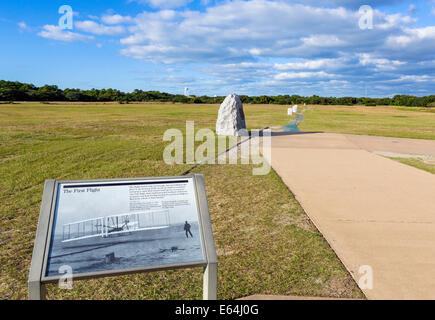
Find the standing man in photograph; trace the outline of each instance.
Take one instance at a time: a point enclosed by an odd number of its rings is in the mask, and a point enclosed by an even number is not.
[[[192,238],[193,236],[190,230],[191,229],[191,225],[186,221],[185,222],[184,229],[186,233],[186,237],[188,238],[190,233],[190,235]]]

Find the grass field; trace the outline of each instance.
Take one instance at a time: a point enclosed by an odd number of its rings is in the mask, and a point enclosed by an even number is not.
[[[404,158],[390,157],[390,159],[392,159],[402,163],[405,164],[412,166],[425,171],[435,174],[435,163],[429,163],[420,159],[416,158]]]
[[[306,114],[304,123],[300,126],[303,131],[318,131],[340,133],[358,134],[406,138],[427,139],[435,140],[435,108],[422,108],[379,106],[375,107],[355,106],[310,106]]]
[[[165,144],[162,140],[163,132],[170,127],[184,130],[186,120],[194,120],[196,129],[214,128],[218,105],[171,105],[157,104],[135,105],[51,105],[35,104],[0,105],[0,215],[2,219],[0,226],[0,298],[26,298],[27,290],[26,284],[43,187],[44,179],[83,179],[175,175],[179,175],[189,169],[189,165],[167,165],[161,160]],[[219,284],[218,299],[231,299],[253,294],[289,294],[340,297],[362,297],[360,290],[323,238],[313,226],[293,196],[274,172],[264,176],[253,176],[250,165],[204,165],[196,168],[193,173],[204,173],[219,262]],[[401,108],[314,106],[309,109],[302,130],[338,132],[435,139],[435,113]],[[73,290],[58,290],[55,285],[49,285],[48,298],[153,299],[201,298],[201,270],[181,270],[75,282]],[[284,125],[287,121],[286,112],[287,106],[267,105],[245,105],[245,112],[249,129]]]

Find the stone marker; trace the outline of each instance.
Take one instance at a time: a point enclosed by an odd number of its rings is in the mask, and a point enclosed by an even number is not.
[[[242,128],[247,135],[245,120],[242,103],[238,95],[234,94],[229,94],[225,99],[221,105],[219,110],[218,117],[216,125],[216,133],[219,135],[229,135],[233,136],[244,135],[243,132],[239,132]]]

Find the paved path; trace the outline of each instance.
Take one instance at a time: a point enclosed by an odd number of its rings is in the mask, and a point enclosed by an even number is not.
[[[365,150],[373,152],[385,152],[405,154],[424,155],[431,156],[435,156],[435,140],[412,139],[400,138],[396,138],[375,136],[355,135],[346,134],[345,137],[351,142],[358,147]]]
[[[272,137],[272,166],[294,194],[312,220],[358,283],[361,276],[358,269],[363,265],[370,265],[373,271],[373,289],[362,289],[368,299],[435,299],[435,175],[397,162],[375,154],[369,151],[385,151],[430,154],[435,151],[435,141],[424,142],[405,139],[369,137],[337,134],[313,133],[315,134],[277,135]]]

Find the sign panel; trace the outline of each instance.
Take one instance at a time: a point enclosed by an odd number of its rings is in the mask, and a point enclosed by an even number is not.
[[[49,281],[61,277],[66,267],[72,270],[74,278],[88,277],[151,269],[162,269],[180,266],[206,265],[207,261],[202,224],[203,220],[200,213],[195,176],[182,177],[145,179],[76,182],[58,181],[54,192],[53,205],[42,273],[42,281]]]

